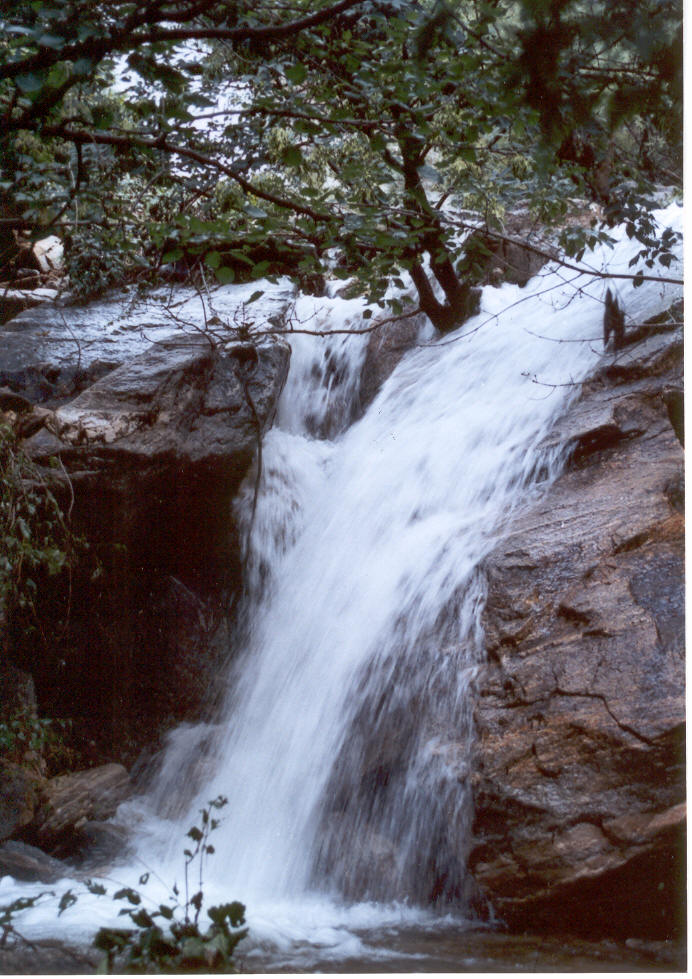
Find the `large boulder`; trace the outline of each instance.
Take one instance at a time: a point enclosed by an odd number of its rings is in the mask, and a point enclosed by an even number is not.
[[[55,859],[36,847],[20,841],[11,840],[0,845],[0,877],[9,876],[21,881],[36,882],[34,881],[51,882],[68,876],[69,871],[66,865],[59,860]]]
[[[80,764],[90,766],[112,757],[128,762],[166,726],[191,715],[199,706],[208,684],[212,653],[222,644],[217,628],[242,586],[239,531],[230,511],[235,495],[258,458],[261,436],[271,423],[288,368],[290,348],[280,341],[212,343],[206,335],[182,335],[157,343],[95,381],[74,399],[36,417],[40,428],[24,441],[24,450],[39,467],[69,516],[74,533],[89,544],[71,578],[41,579],[38,609],[43,621],[56,624],[56,632],[43,647],[25,631],[21,616],[14,621],[11,644],[13,662],[33,675],[41,713],[72,719],[74,738],[80,742]]]
[[[474,842],[469,865],[478,887],[499,918],[514,928],[667,937],[681,930],[684,916],[685,722],[683,452],[670,404],[672,392],[681,392],[682,336],[679,332],[650,336],[604,365],[552,436],[571,448],[571,464],[547,494],[523,513],[487,561],[488,599],[485,614],[488,660],[478,683]]]
[[[67,474],[74,524],[91,541],[116,542],[130,553],[129,563],[140,573],[154,563],[159,570],[188,583],[218,584],[214,576],[224,575],[224,562],[230,556],[229,507],[256,454],[262,435],[270,423],[288,370],[289,350],[282,342],[237,343],[220,350],[203,337],[182,337],[155,344],[149,350],[106,375],[46,420],[45,427],[26,441],[23,450],[36,462],[48,466],[52,458],[59,458]]]
[[[129,797],[132,791],[132,786],[128,773],[121,764],[108,764],[92,769],[73,773],[46,780],[41,789],[39,806],[29,828],[30,834],[44,850],[66,845],[71,847],[73,838],[92,821],[100,822],[113,816],[118,806]]]
[[[9,284],[5,284],[0,295],[0,325],[8,322],[24,311],[49,303],[56,299],[58,294],[57,290],[49,287],[33,288],[11,288]]]
[[[374,399],[382,386],[406,353],[415,346],[428,327],[427,317],[423,314],[417,314],[383,325],[371,333],[367,345],[360,378],[359,399],[361,410],[365,410]]]

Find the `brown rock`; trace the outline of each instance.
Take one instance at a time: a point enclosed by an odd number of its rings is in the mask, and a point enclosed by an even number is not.
[[[130,795],[132,788],[128,773],[121,764],[108,764],[97,768],[49,779],[44,784],[41,795],[41,806],[35,817],[32,828],[41,847],[47,847],[59,842],[65,837],[80,831],[90,820],[101,821],[113,816],[119,804]]]
[[[2,386],[0,389],[0,411],[26,412],[32,409],[32,403],[28,399],[6,387]]]
[[[23,842],[15,841],[9,841],[0,846],[0,878],[7,875],[22,881],[35,881],[50,882],[68,876],[69,871],[65,864],[49,856],[39,849]]]
[[[145,744],[158,738],[162,728],[189,717],[201,704],[219,645],[218,628],[241,587],[240,532],[232,517],[231,504],[256,459],[263,432],[270,426],[288,368],[290,348],[279,340],[214,346],[207,337],[183,335],[156,345],[99,378],[68,404],[27,417],[44,425],[24,441],[24,449],[40,467],[71,520],[72,531],[89,542],[89,551],[73,572],[71,582],[57,577],[42,579],[38,599],[43,621],[59,623],[69,611],[69,619],[45,652],[39,652],[19,620],[12,634],[16,660],[33,674],[40,704],[49,704],[48,714],[72,719],[71,737],[80,750],[80,768],[116,758],[131,764]]]
[[[477,882],[499,915],[513,926],[587,929],[664,937],[679,927],[680,843],[684,825],[684,635],[683,602],[684,520],[674,491],[682,474],[682,449],[667,410],[662,390],[675,381],[680,364],[678,338],[655,336],[627,354],[615,375],[607,368],[587,386],[582,399],[552,437],[572,447],[572,465],[545,496],[523,513],[487,563],[489,588],[485,622],[489,661],[479,681],[475,841],[469,864]]]
[[[388,324],[372,333],[369,340],[361,373],[360,394],[361,410],[365,410],[375,397],[383,383],[393,371],[405,353],[415,345],[426,322],[426,318],[422,314]]]
[[[30,290],[21,290],[17,289],[3,290],[0,294],[0,324],[8,322],[24,311],[54,300],[58,294],[57,290],[50,288],[34,288]]]
[[[62,271],[64,264],[63,259],[64,251],[62,243],[57,236],[52,235],[34,243],[32,250],[32,256],[38,271],[44,274]]]
[[[43,783],[41,778],[20,765],[0,760],[0,841],[7,839],[20,829],[28,825],[32,820],[39,801],[39,793]]]

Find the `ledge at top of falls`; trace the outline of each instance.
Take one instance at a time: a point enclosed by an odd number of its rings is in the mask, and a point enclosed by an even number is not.
[[[222,341],[233,337],[255,284],[221,288],[203,299],[192,288],[158,289],[142,295],[125,290],[85,304],[70,303],[63,299],[24,311],[0,328],[0,384],[25,393],[31,400],[55,406],[72,398],[106,373],[145,352],[153,343],[178,338],[201,336],[205,333]],[[294,287],[284,279],[268,286],[266,295],[252,307],[255,316],[278,323],[294,296]]]

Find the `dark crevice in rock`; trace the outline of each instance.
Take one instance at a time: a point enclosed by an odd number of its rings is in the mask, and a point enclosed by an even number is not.
[[[579,469],[592,464],[604,453],[615,448],[624,441],[633,437],[633,433],[624,431],[618,424],[613,423],[604,425],[598,428],[582,433],[574,439],[568,451],[569,465],[575,469]]]
[[[558,606],[557,615],[572,623],[585,625],[589,623],[591,619],[590,615],[581,610],[568,605],[566,603],[562,603]]]
[[[649,531],[645,530],[630,537],[617,541],[613,541],[613,554],[620,554],[635,550],[645,544],[649,538]]]
[[[662,395],[663,399],[671,425],[681,445],[684,447],[684,396],[682,388],[669,386],[664,389]]]
[[[553,768],[542,763],[538,756],[538,752],[535,741],[533,743],[531,749],[533,757],[534,763],[539,772],[547,778],[551,779],[558,778],[562,772],[564,768]]]
[[[558,686],[552,691],[551,695],[581,698],[594,699],[602,702],[607,712],[620,729],[636,738],[643,743],[650,746],[655,742],[643,735],[630,726],[619,720],[610,707],[606,698],[603,694],[599,693],[584,691],[570,691]]]
[[[685,505],[685,481],[684,472],[680,471],[671,478],[666,484],[664,488],[664,492],[672,509],[679,513],[684,513]]]

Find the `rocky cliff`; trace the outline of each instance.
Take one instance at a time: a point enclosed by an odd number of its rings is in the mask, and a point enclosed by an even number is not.
[[[12,393],[30,396],[35,406],[21,412],[15,424],[24,435],[23,451],[38,465],[69,516],[74,533],[88,544],[67,582],[65,576],[41,578],[35,610],[46,636],[42,642],[20,611],[9,624],[11,663],[34,677],[39,716],[70,718],[81,765],[116,760],[131,764],[143,746],[155,740],[160,729],[198,712],[210,682],[214,650],[222,645],[225,618],[242,586],[239,532],[230,510],[240,485],[257,461],[262,435],[270,424],[288,369],[289,347],[280,341],[218,343],[201,334],[165,338],[120,363],[78,373],[81,392],[59,399],[51,387],[43,405],[35,381],[45,368],[36,358],[34,329],[12,332],[11,365],[0,364]]]
[[[487,561],[488,599],[485,615],[488,659],[478,683],[474,840],[469,866],[481,893],[496,915],[512,928],[665,937],[681,932],[684,920],[685,745],[684,554],[682,391],[682,329],[655,324],[614,357],[609,354],[550,438],[570,447],[570,463],[560,479],[519,517]],[[670,319],[682,319],[679,307]]]

